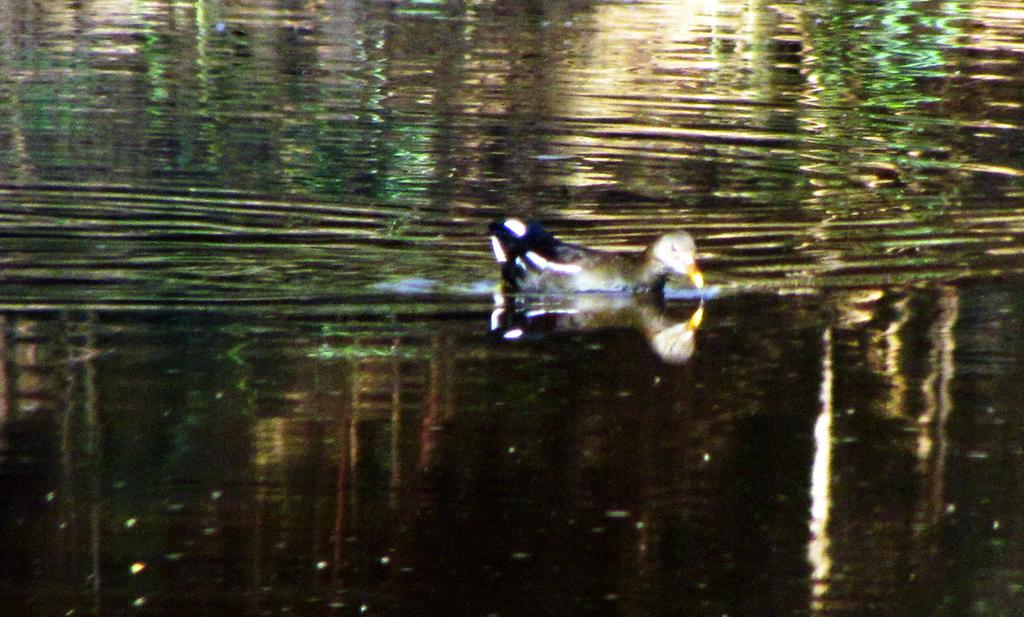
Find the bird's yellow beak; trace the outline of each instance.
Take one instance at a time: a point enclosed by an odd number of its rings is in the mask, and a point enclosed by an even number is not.
[[[697,289],[702,289],[704,286],[704,280],[703,276],[701,272],[695,263],[690,265],[687,272],[691,280]]]

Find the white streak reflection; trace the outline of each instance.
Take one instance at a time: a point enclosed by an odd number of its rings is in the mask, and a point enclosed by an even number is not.
[[[812,567],[812,587],[811,608],[815,611],[821,610],[824,604],[823,599],[828,591],[828,583],[832,562],[829,551],[830,543],[827,530],[831,504],[831,484],[832,430],[833,410],[832,401],[833,379],[832,352],[832,329],[826,329],[823,335],[823,343],[822,380],[820,394],[821,411],[815,423],[814,432],[815,452],[812,470],[810,490],[811,494],[810,539],[807,550],[809,563]]]

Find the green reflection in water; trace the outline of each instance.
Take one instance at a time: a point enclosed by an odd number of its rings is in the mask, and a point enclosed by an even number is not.
[[[821,28],[812,31],[823,91],[820,96],[835,105],[848,102],[851,91],[862,104],[895,111],[912,109],[941,100],[940,95],[927,92],[925,78],[944,78],[947,74],[949,44],[964,35],[963,26],[968,16],[966,10],[957,3],[950,2],[943,5],[944,15],[936,16],[921,10],[922,3],[915,0],[901,0],[897,2],[829,5],[830,10],[822,14]]]

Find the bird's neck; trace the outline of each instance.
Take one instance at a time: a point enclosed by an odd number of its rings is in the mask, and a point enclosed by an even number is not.
[[[669,273],[668,268],[662,263],[653,257],[652,248],[648,248],[640,256],[636,264],[635,280],[637,281],[637,291],[649,291],[655,293],[661,293],[666,283]]]

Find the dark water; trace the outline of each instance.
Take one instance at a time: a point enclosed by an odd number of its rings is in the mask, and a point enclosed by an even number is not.
[[[11,0],[0,4],[0,602],[11,615],[744,615],[1015,616],[1024,612],[1024,5],[1016,2],[502,2]],[[711,290],[704,300],[678,292],[664,305],[602,297],[495,304],[486,222],[504,213],[540,219],[568,239],[604,248],[637,249],[665,229],[693,231]]]

